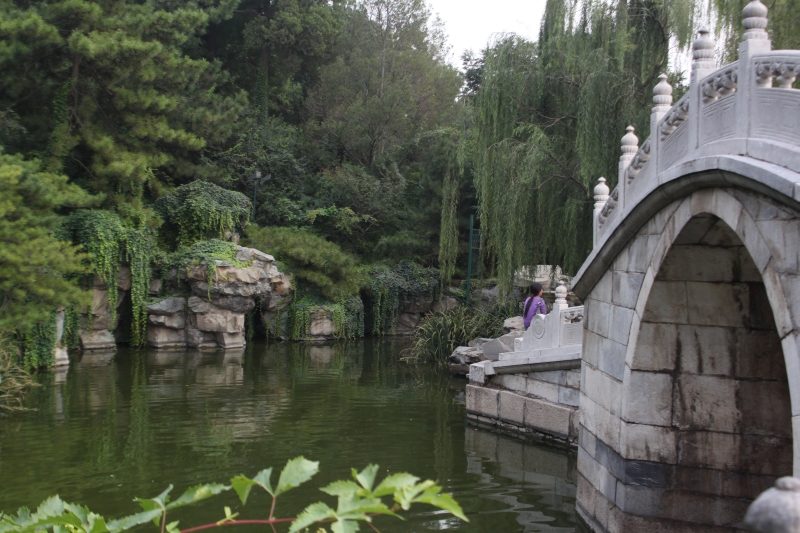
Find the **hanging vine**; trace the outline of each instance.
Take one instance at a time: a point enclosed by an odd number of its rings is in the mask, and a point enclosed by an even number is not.
[[[403,261],[393,266],[380,266],[373,269],[370,273],[370,296],[369,301],[372,320],[370,325],[372,335],[384,335],[393,331],[401,307],[421,297],[429,298],[434,301],[439,293],[441,285],[441,278],[438,269],[425,268],[409,261]]]
[[[229,232],[241,231],[247,225],[252,208],[250,200],[241,193],[225,189],[209,182],[198,180],[177,188],[175,191],[158,199],[154,207],[165,222],[162,232],[170,246],[179,247],[190,246],[196,242],[208,239],[224,239]]]
[[[111,318],[111,323],[115,323],[118,298],[118,290],[117,286],[120,264],[123,259],[123,245],[126,234],[126,230],[119,216],[113,212],[97,210],[80,210],[73,213],[66,221],[66,227],[70,232],[75,243],[81,244],[88,253],[92,264],[92,272],[107,287]],[[92,309],[88,309],[87,314],[91,321]]]
[[[51,366],[55,360],[55,352],[57,339],[56,312],[54,310],[50,318],[34,326],[22,336],[21,342],[22,348],[22,365],[25,370],[34,370]]]
[[[133,227],[125,225],[117,214],[108,211],[90,210],[80,210],[72,214],[67,220],[65,226],[74,242],[81,244],[88,253],[92,264],[92,271],[107,287],[112,325],[116,320],[118,297],[118,278],[121,262],[129,263],[131,271],[131,295],[133,319],[131,325],[131,345],[140,347],[145,341],[147,299],[149,295],[149,287],[153,277],[152,263],[157,253],[156,239],[153,231],[143,225]],[[87,318],[91,329],[92,310],[87,311]]]

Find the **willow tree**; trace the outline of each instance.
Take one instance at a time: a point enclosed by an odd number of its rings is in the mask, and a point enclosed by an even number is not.
[[[591,211],[593,186],[599,176],[606,176],[613,186],[619,154],[619,140],[628,124],[633,124],[642,137],[647,135],[652,89],[660,73],[668,69],[670,47],[673,42],[684,49],[690,41],[697,12],[691,0],[632,0],[615,4],[548,0],[538,42],[534,43],[515,36],[505,36],[486,49],[480,87],[474,97],[475,127],[474,171],[484,256],[494,265],[504,295],[510,292],[515,271],[527,265],[558,264],[567,272],[575,272],[591,248]],[[442,247],[442,261],[452,257],[454,250]],[[680,85],[680,75],[672,74],[673,84]]]

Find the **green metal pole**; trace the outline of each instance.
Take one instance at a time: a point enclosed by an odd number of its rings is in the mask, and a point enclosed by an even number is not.
[[[470,214],[470,224],[468,246],[468,265],[467,269],[466,290],[466,305],[470,305],[471,293],[471,288],[472,262],[473,244],[474,222],[474,215]]]

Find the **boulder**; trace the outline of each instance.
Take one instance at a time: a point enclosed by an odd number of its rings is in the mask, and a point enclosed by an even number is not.
[[[488,305],[496,304],[499,300],[499,286],[493,286],[495,287],[481,289],[480,299],[483,304]]]
[[[147,328],[147,342],[149,346],[157,348],[174,347],[182,347],[186,346],[186,333],[184,329],[176,329],[149,324]]]
[[[216,298],[212,300],[214,306],[237,313],[243,313],[245,314],[251,311],[255,306],[255,301],[251,298],[232,296],[221,296],[223,297]]]
[[[476,338],[469,341],[468,346],[474,348],[478,348],[482,349],[482,346],[488,342],[494,340],[490,338]]]
[[[245,346],[246,342],[244,333],[234,333],[218,332],[216,335],[216,341],[219,346],[226,349],[233,348],[239,348]]]
[[[205,299],[201,298],[197,296],[190,296],[187,302],[188,307],[192,313],[199,314],[204,314],[212,311],[216,308],[212,303]]]
[[[271,287],[279,296],[286,296],[291,292],[292,288],[291,280],[291,276],[287,274],[279,274],[281,275],[273,276],[270,280]]]
[[[524,331],[523,316],[515,316],[517,317],[512,317],[505,320],[503,326],[503,333],[506,334],[510,333],[514,331]]]
[[[431,310],[433,303],[429,298],[421,297],[413,301],[406,304],[403,309],[403,314],[410,313],[427,313]]]
[[[171,315],[149,315],[148,319],[148,323],[158,326],[174,329],[184,329],[186,325],[186,316],[182,312],[181,314]]]
[[[435,312],[447,312],[453,310],[461,304],[457,298],[450,296],[442,296],[441,298],[433,303],[432,310]]]
[[[147,306],[146,310],[149,315],[166,316],[175,315],[180,313],[184,313],[186,305],[184,298],[174,297],[166,298],[154,304]]]
[[[82,348],[85,350],[106,350],[116,348],[116,343],[114,337],[110,331],[103,329],[104,330],[81,331],[79,336]]]
[[[502,336],[487,342],[482,346],[482,350],[487,359],[494,361],[499,360],[499,353],[514,352],[514,339],[521,337],[524,333],[524,331],[515,331]]]
[[[253,248],[241,247],[241,246],[237,248],[235,256],[237,260],[243,262],[256,261],[266,263],[270,263],[274,262],[274,257],[270,255]]]
[[[243,314],[234,313],[226,310],[219,309],[214,312],[210,312],[196,315],[196,328],[204,332],[235,333],[240,333],[244,332],[245,322],[245,318]]]
[[[336,334],[336,326],[326,309],[322,308],[313,308],[310,313],[310,321],[309,332],[311,337],[319,339],[320,338],[326,339],[333,338]]]
[[[403,313],[398,316],[397,321],[398,325],[404,326],[412,329],[416,327],[420,319],[420,315],[417,313]]]
[[[157,295],[161,293],[163,283],[161,279],[152,279],[149,286],[149,295]]]
[[[122,265],[119,269],[117,277],[117,288],[120,290],[127,291],[131,289],[132,283],[132,275],[130,266]]]

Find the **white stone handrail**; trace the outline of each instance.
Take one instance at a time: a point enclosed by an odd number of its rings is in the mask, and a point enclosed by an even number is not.
[[[800,75],[800,50],[772,50],[767,31],[767,9],[760,0],[752,0],[743,11],[745,32],[737,60],[718,69],[714,61],[714,42],[707,29],[701,28],[692,46],[693,54],[691,77],[688,91],[673,105],[672,88],[663,74],[654,90],[650,127],[651,135],[640,145],[631,126],[621,141],[621,152],[616,187],[610,190],[605,178],[600,178],[594,193],[593,253],[603,247],[640,203],[669,181],[682,179],[692,173],[716,169],[736,172],[746,178],[758,180],[763,173],[757,169],[765,163],[776,167],[778,176],[787,176],[788,183],[755,184],[757,189],[771,188],[800,201],[800,185],[793,176],[800,170],[800,86],[794,88]],[[580,282],[583,268],[574,281]]]

